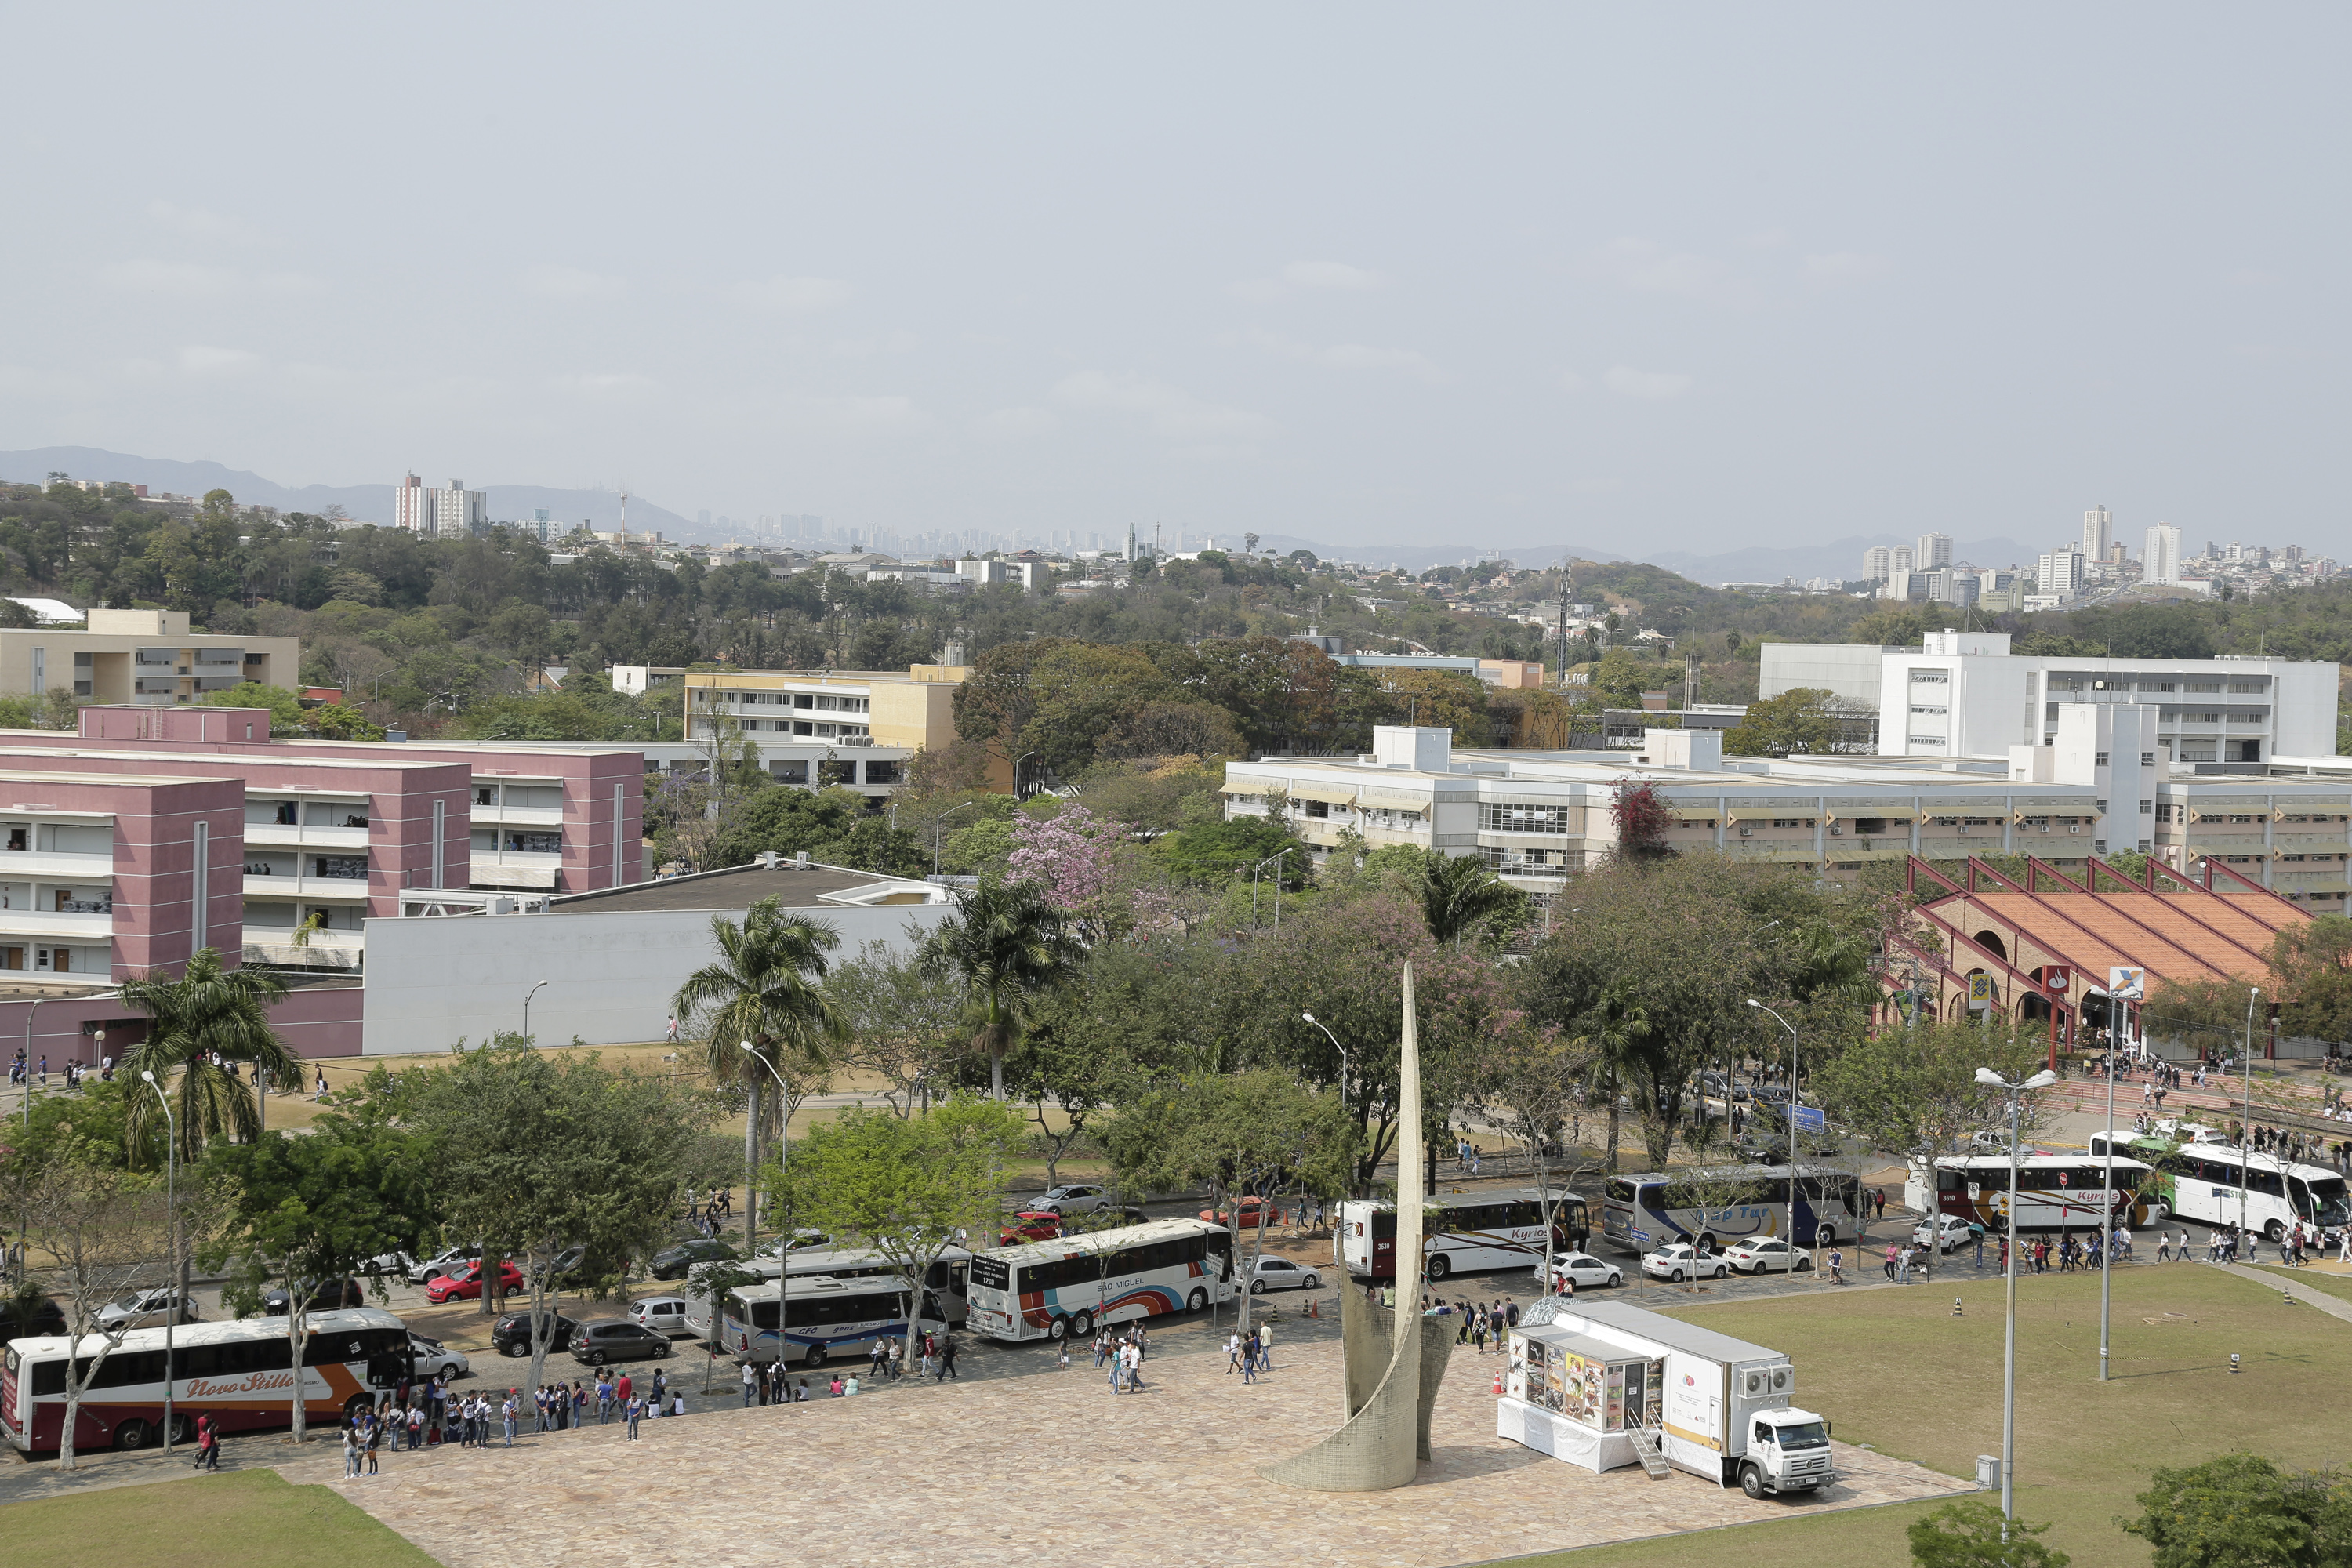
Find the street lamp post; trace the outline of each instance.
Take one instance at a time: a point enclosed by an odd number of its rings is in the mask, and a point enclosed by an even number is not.
[[[2008,1096],[2010,1137],[2010,1188],[2006,1219],[2005,1326],[2001,1498],[2004,1542],[2013,1517],[2012,1500],[2014,1448],[2016,1310],[2016,1275],[2018,1257],[2018,1214],[2020,1093],[2046,1088],[2056,1080],[2055,1073],[2046,1069],[2013,1085],[1989,1068],[1979,1068],[1974,1079],[1982,1086],[2001,1090]]]
[[[2252,1023],[2260,990],[2251,987],[2245,1026],[2245,1038],[2241,1067],[2243,1104],[2239,1146],[2242,1154],[2241,1203],[2240,1245],[2246,1245],[2247,1210],[2247,1194],[2252,1173],[2252,1150],[2251,1108]]]
[[[1017,798],[1026,798],[1020,796],[1020,765],[1029,758],[1039,753],[1034,749],[1021,754],[1013,760],[1012,766],[1013,788]]]
[[[789,1342],[785,1334],[789,1295],[790,1238],[780,1227],[778,1251],[778,1285],[777,1359],[779,1370],[784,1365]],[[781,1173],[788,1155],[789,1121],[788,1085],[773,1064],[757,1052],[750,1039],[739,1040],[739,1047],[764,1068],[778,1085],[780,1110],[779,1165]],[[755,1256],[757,1209],[756,1190],[751,1188],[747,1174],[747,1256]],[[753,1349],[751,1336],[757,1331],[755,1323],[747,1329],[746,1355]],[[715,1319],[719,1307],[714,1300],[710,1305]]]
[[[1343,1069],[1339,1080],[1340,1102],[1343,1112],[1348,1103],[1348,1077],[1352,1067],[1347,1048],[1338,1041],[1332,1031],[1310,1012],[1301,1012],[1302,1019],[1322,1030],[1329,1039],[1341,1057]]]
[[[176,1167],[176,1126],[168,1100],[152,1070],[142,1070],[142,1079],[156,1092],[167,1119],[167,1247],[171,1256],[169,1277],[172,1282],[171,1292],[167,1297],[163,1447],[167,1456],[173,1450],[174,1418],[173,1390],[174,1369],[174,1327],[184,1306],[180,1292],[177,1255],[177,1220],[175,1193]]]
[[[1789,1182],[1788,1215],[1791,1235],[1796,1222],[1797,1204],[1797,1061],[1798,1035],[1793,1026],[1776,1011],[1754,998],[1748,998],[1748,1005],[1768,1013],[1790,1033],[1791,1040],[1790,1064],[1789,1100],[1787,1110],[1787,1134],[1789,1142]],[[1817,1255],[1815,1273],[1819,1273],[1819,1259]],[[1819,1243],[1816,1236],[1815,1249],[1818,1255]]]
[[[551,983],[545,979],[537,983],[527,992],[522,1009],[523,1037],[527,1042],[530,1037],[529,1016],[530,1004],[538,990],[545,987]]]
[[[934,876],[940,875],[941,870],[940,843],[944,821],[961,811],[971,807],[976,802],[968,801],[934,818]]]

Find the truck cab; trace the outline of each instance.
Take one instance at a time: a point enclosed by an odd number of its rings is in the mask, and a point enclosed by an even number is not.
[[[1749,1412],[1746,1416],[1745,1452],[1739,1463],[1738,1479],[1744,1492],[1752,1499],[1782,1492],[1814,1489],[1834,1479],[1828,1421],[1820,1415],[1793,1406]]]

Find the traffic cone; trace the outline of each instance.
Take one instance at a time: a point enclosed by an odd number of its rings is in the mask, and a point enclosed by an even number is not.
[[[1499,1369],[1495,1377],[1493,1391],[1496,1396],[1500,1396],[1504,1391],[1504,1377]]]

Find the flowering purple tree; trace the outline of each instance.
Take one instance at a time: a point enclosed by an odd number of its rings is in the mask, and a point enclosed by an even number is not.
[[[1051,819],[1017,818],[1013,826],[1013,846],[1007,860],[1008,881],[1035,883],[1049,901],[1071,914],[1092,939],[1109,917],[1114,890],[1119,886],[1118,861],[1128,841],[1128,827],[1114,819],[1098,817],[1083,805],[1071,803]]]

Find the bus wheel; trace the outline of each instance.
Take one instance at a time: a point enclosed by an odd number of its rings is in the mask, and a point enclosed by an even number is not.
[[[1069,1320],[1057,1315],[1050,1320],[1047,1328],[1048,1339],[1054,1341],[1062,1341],[1071,1332]]]
[[[143,1420],[133,1418],[121,1422],[116,1428],[113,1440],[114,1446],[119,1450],[129,1451],[144,1447],[152,1436],[148,1424]]]
[[[344,1421],[350,1421],[364,1412],[373,1408],[374,1402],[373,1396],[364,1393],[352,1394],[346,1402],[342,1410]]]
[[[811,1344],[804,1356],[804,1365],[814,1369],[824,1365],[827,1356],[827,1346],[822,1342]]]
[[[1717,1239],[1712,1233],[1702,1233],[1698,1238],[1697,1246],[1701,1252],[1712,1254],[1717,1250]]]
[[[172,1423],[173,1441],[177,1445],[193,1445],[195,1439],[195,1430],[193,1418],[183,1413],[175,1412]]]
[[[1091,1334],[1093,1324],[1090,1313],[1081,1310],[1070,1320],[1069,1331],[1072,1337],[1077,1339],[1086,1339]]]
[[[2264,1238],[2274,1245],[2280,1242],[2284,1235],[2284,1226],[2280,1221],[2273,1219],[2266,1224],[2263,1230]]]
[[[1198,1312],[1207,1305],[1208,1298],[1204,1289],[1196,1288],[1191,1291],[1187,1300],[1187,1311]]]
[[[1441,1280],[1446,1278],[1450,1272],[1450,1260],[1442,1254],[1434,1254],[1428,1258],[1426,1268],[1427,1276],[1433,1281]]]

